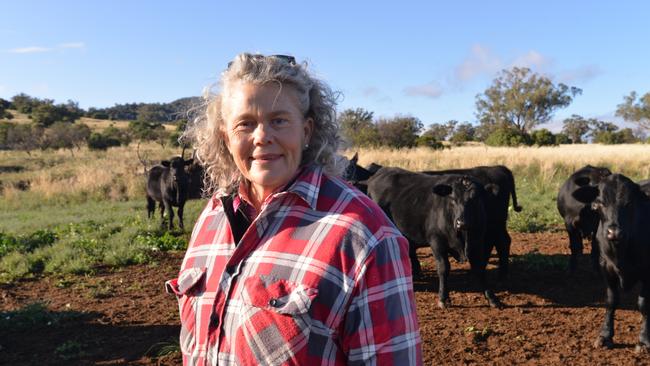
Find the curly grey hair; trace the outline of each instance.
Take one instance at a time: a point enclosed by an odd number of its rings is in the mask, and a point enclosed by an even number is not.
[[[266,56],[255,54],[243,53],[237,55],[222,74],[219,84],[221,93],[214,94],[209,87],[204,93],[204,109],[188,126],[181,139],[192,142],[196,150],[196,156],[203,165],[206,171],[204,189],[205,194],[211,195],[219,191],[229,193],[236,189],[238,183],[242,176],[226,146],[223,133],[224,121],[222,111],[222,95],[227,92],[229,87],[237,82],[253,83],[258,85],[273,82],[291,86],[296,90],[300,105],[300,109],[305,117],[313,119],[313,130],[307,149],[303,151],[301,166],[312,163],[320,164],[328,174],[340,175],[345,166],[337,152],[340,142],[339,127],[336,115],[336,107],[337,95],[322,81],[313,76],[307,69],[307,63],[289,62],[286,57]]]

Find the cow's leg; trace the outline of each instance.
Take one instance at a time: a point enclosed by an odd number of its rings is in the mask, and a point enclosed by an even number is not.
[[[600,271],[600,250],[596,235],[596,231],[592,233],[591,248],[591,255],[592,267],[595,273],[599,273]]]
[[[409,239],[409,256],[411,263],[412,269],[412,273],[413,277],[417,278],[421,277],[421,266],[417,257],[417,245]]]
[[[648,332],[650,329],[650,323],[648,317],[648,310],[649,306],[647,300],[650,295],[650,288],[648,287],[648,283],[644,282],[643,281],[641,290],[638,299],[638,304],[639,310],[642,316],[642,321],[641,330],[639,336],[639,342],[636,347],[636,351],[637,353],[650,351],[650,338]]]
[[[578,229],[569,224],[566,224],[566,228],[569,236],[569,243],[571,254],[569,264],[569,271],[573,274],[577,268],[577,264],[579,255],[581,255],[583,251],[582,236]]]
[[[165,200],[164,205],[169,217],[168,229],[171,230],[173,229],[173,218],[174,216],[172,204],[166,201]]]
[[[439,281],[439,288],[438,295],[439,293],[438,307],[443,309],[450,305],[449,293],[448,288],[448,280],[450,265],[447,252],[440,248],[436,244],[432,244],[433,253],[436,260],[436,264]]]
[[[155,208],[156,202],[154,199],[147,195],[146,200],[147,198],[147,210],[148,218],[150,219],[155,211]]]
[[[493,292],[489,287],[487,283],[487,278],[486,269],[487,261],[488,257],[481,258],[473,256],[469,258],[472,273],[479,282],[480,288],[488,302],[491,307],[497,308],[501,308],[502,304]]]
[[[184,230],[183,216],[184,206],[184,202],[180,203],[177,211],[179,222],[179,226],[181,230]]]
[[[601,327],[600,333],[593,345],[598,348],[602,347],[611,348],[613,347],[614,326],[614,316],[617,305],[618,306],[620,299],[618,279],[617,276],[606,271],[605,276],[607,284],[607,295],[606,304],[607,308],[604,321]]]
[[[499,257],[499,280],[506,280],[509,272],[509,258],[510,254],[511,238],[505,225],[501,229],[501,231],[496,242],[496,250]]]

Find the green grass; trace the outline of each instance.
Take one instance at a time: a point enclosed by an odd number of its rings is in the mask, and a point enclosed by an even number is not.
[[[78,204],[59,205],[50,203],[42,205],[36,209],[29,206],[14,209],[10,212],[3,211],[0,215],[0,282],[12,282],[18,279],[41,274],[77,274],[92,273],[98,264],[119,267],[134,264],[150,263],[154,251],[182,250],[186,248],[192,225],[206,201],[187,201],[184,217],[187,223],[186,230],[182,232],[177,229],[171,232],[160,226],[160,219],[157,213],[155,218],[147,219],[144,201],[89,201]],[[177,217],[174,225],[178,227]]]

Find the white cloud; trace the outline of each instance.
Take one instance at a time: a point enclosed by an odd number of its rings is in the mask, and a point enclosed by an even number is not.
[[[38,46],[22,47],[11,49],[6,52],[19,54],[40,53],[49,52],[53,51],[57,49],[78,49],[85,48],[85,42],[69,42],[67,43],[62,43],[53,48],[51,47],[42,47]]]
[[[3,93],[7,91],[9,89],[4,85],[0,85],[0,93]]]
[[[536,51],[532,50],[516,58],[515,59],[510,66],[515,67],[523,67],[534,68],[540,70],[542,70],[552,64],[552,59],[548,58]]]
[[[596,65],[588,65],[575,69],[571,70],[567,70],[563,72],[558,75],[559,81],[567,84],[572,83],[583,83],[592,80],[597,77],[603,73],[601,69]]]
[[[10,53],[16,53],[20,54],[27,53],[37,53],[48,52],[52,50],[51,48],[41,47],[36,46],[33,46],[29,47],[15,48],[8,51]]]
[[[83,42],[72,42],[70,43],[63,43],[58,45],[59,48],[85,48],[85,43]]]
[[[502,62],[499,57],[492,52],[489,48],[479,44],[477,44],[472,46],[470,53],[456,68],[454,73],[455,81],[459,83],[466,82],[478,76],[486,74],[491,75],[502,68]]]
[[[372,86],[368,87],[367,87],[362,90],[362,95],[365,97],[369,97],[376,96],[380,94],[380,90],[376,87]]]
[[[435,81],[426,84],[406,87],[403,92],[408,96],[420,96],[432,99],[435,99],[439,97],[443,94],[443,90]]]

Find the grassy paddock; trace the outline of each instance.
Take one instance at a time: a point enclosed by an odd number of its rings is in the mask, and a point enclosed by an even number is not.
[[[92,272],[96,265],[120,266],[152,261],[152,251],[184,249],[193,223],[206,201],[188,201],[185,213],[186,231],[169,233],[160,228],[158,214],[150,221],[146,217],[143,168],[135,152],[136,144],[125,147],[110,148],[105,153],[83,149],[71,155],[69,151],[36,151],[29,155],[23,152],[0,151],[0,282],[46,273],[60,274]],[[439,151],[424,148],[408,150],[366,149],[359,151],[361,166],[373,162],[388,166],[396,166],[416,171],[421,170],[471,167],[481,165],[503,164],[512,169],[515,175],[518,197],[524,211],[510,214],[509,226],[512,231],[531,232],[561,229],[561,222],[555,206],[555,198],[560,184],[576,169],[587,164],[606,166],[636,179],[650,177],[650,145],[601,146],[597,145],[569,145],[557,147],[533,148],[497,148],[478,146],[456,147]],[[142,144],[139,151],[147,160],[158,161],[181,153],[176,149],[161,149],[158,144]],[[349,150],[344,155],[351,156],[355,151]]]

